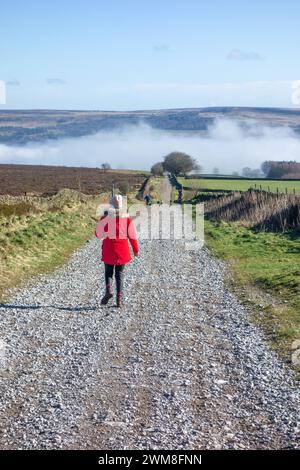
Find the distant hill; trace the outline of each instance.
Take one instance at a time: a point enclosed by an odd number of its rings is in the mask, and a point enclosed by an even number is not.
[[[242,125],[247,126],[248,122],[255,120],[259,125],[276,126],[288,126],[300,135],[300,110],[275,108],[220,107],[205,108],[168,109],[162,110],[142,110],[125,112],[111,111],[75,111],[35,110],[0,110],[0,143],[21,145],[30,142],[37,142],[49,139],[56,139],[68,137],[77,137],[92,134],[102,130],[111,130],[128,125],[136,125],[143,122],[154,128],[171,131],[200,131],[204,133],[216,118],[227,118],[236,120]]]

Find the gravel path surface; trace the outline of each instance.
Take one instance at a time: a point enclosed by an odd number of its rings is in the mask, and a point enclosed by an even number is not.
[[[9,303],[0,307],[0,337],[5,343],[5,356],[1,358],[0,421],[0,448],[5,449],[53,448],[112,449],[151,449],[274,448],[299,447],[299,391],[292,374],[268,348],[259,330],[250,324],[245,310],[224,286],[224,266],[204,249],[195,252],[185,251],[181,241],[145,241],[141,243],[141,255],[126,268],[126,304],[120,312],[114,306],[114,300],[109,306],[101,307],[103,269],[99,261],[100,242],[95,238],[74,254],[71,261],[53,275],[40,278],[35,284],[18,292]]]

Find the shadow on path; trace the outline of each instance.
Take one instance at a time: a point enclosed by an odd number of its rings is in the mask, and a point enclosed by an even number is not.
[[[97,307],[67,307],[52,305],[24,305],[6,304],[2,304],[4,303],[0,304],[0,309],[8,309],[29,310],[35,310],[47,308],[55,309],[65,311],[75,312],[88,311],[95,311]]]

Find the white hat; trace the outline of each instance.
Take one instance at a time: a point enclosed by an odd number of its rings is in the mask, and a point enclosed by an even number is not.
[[[116,209],[122,209],[123,201],[123,197],[120,195],[115,195],[111,197],[109,203],[110,201],[110,205],[111,205]]]

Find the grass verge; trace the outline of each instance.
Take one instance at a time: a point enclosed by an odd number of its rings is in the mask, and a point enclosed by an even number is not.
[[[97,202],[101,202],[92,197],[91,199],[81,203],[77,201],[73,205],[69,202],[67,206],[61,208],[37,209],[28,213],[15,213],[8,215],[0,215],[0,301],[4,300],[11,294],[11,288],[18,287],[34,275],[53,271],[57,267],[63,264],[73,251],[80,247],[84,242],[92,236],[95,225],[95,211]]]
[[[284,358],[287,362],[291,362],[291,349],[293,341],[300,338],[300,252],[299,231],[293,231],[286,233],[254,232],[248,228],[242,227],[237,223],[215,222],[207,219],[205,223],[206,243],[215,255],[223,259],[228,263],[232,275],[229,282],[243,302],[251,306],[254,321],[262,327],[272,345]]]

